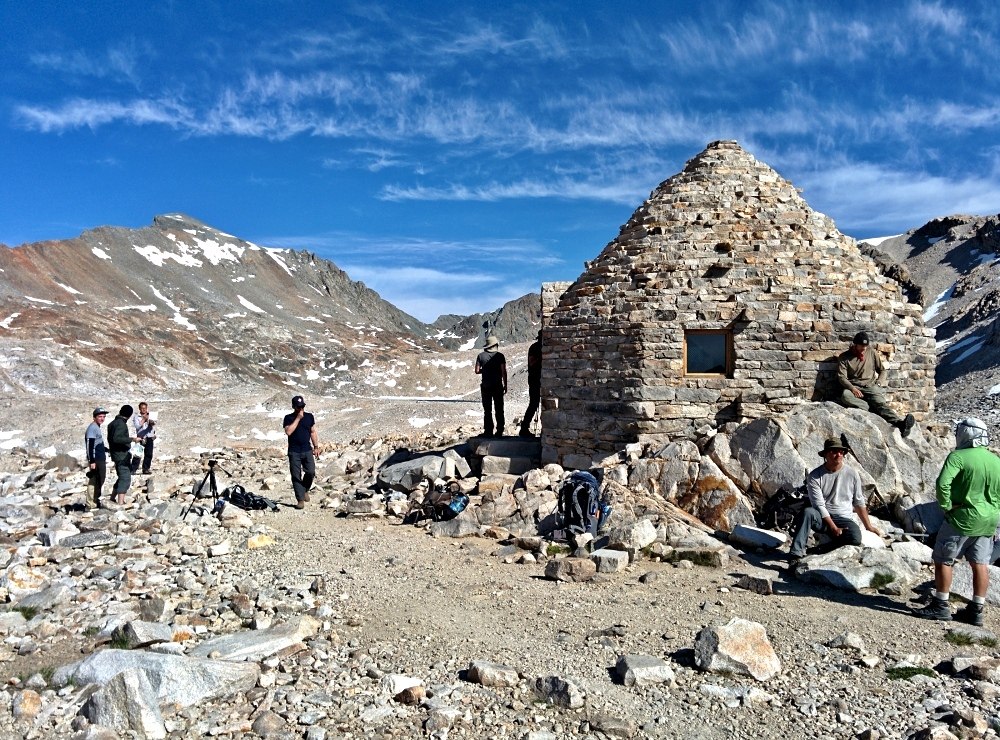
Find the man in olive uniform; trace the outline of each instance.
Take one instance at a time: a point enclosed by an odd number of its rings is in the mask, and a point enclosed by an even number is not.
[[[851,348],[841,354],[838,360],[838,380],[843,390],[836,400],[845,406],[866,410],[879,416],[900,430],[902,436],[907,437],[915,423],[913,415],[908,413],[903,418],[887,405],[883,383],[886,373],[883,361],[876,350],[870,347],[870,340],[867,332],[860,332],[854,337]]]
[[[504,415],[504,399],[508,382],[505,356],[498,351],[499,341],[495,335],[488,335],[484,350],[477,356],[474,372],[481,375],[481,396],[484,413],[484,437],[502,437],[505,420]],[[496,433],[494,436],[494,424],[493,413],[494,409],[496,418]]]

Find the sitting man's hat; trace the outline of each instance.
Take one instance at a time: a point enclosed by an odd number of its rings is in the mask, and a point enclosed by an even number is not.
[[[499,342],[498,338],[494,335],[489,335],[486,340],[485,349],[490,350],[488,349],[499,347]]]
[[[821,456],[825,456],[828,452],[835,451],[843,451],[845,454],[850,451],[848,447],[839,440],[834,438],[825,439],[823,450],[818,454]]]
[[[853,339],[853,344],[858,345],[869,345],[870,341],[867,333],[862,331],[862,332],[857,333]]]

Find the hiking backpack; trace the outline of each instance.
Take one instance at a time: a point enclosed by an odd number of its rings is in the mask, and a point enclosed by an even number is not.
[[[810,505],[805,486],[801,486],[791,490],[782,488],[765,501],[756,516],[757,523],[761,528],[781,531],[794,535],[802,512]]]
[[[610,512],[610,506],[601,499],[598,481],[592,474],[584,471],[576,471],[566,478],[559,488],[557,510],[559,528],[566,536],[588,533],[596,536],[598,529]]]
[[[224,491],[221,497],[230,503],[245,510],[261,510],[268,509],[271,511],[277,511],[277,504],[273,501],[257,494],[248,492],[242,485],[235,484]]]

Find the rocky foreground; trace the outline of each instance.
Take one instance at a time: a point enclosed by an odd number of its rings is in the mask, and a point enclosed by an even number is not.
[[[781,434],[733,432],[704,447],[637,450],[631,459],[606,462],[605,487],[616,507],[609,531],[586,552],[571,553],[533,534],[554,506],[559,466],[508,473],[518,460],[455,444],[405,455],[373,445],[335,448],[322,456],[319,483],[305,511],[294,510],[282,456],[230,451],[219,455],[220,489],[234,481],[279,501],[279,511],[245,512],[229,505],[213,516],[211,497],[193,498],[191,484],[201,481],[204,459],[177,457],[136,482],[127,507],[85,511],[83,473],[71,458],[44,460],[17,450],[9,455],[0,487],[2,516],[0,658],[5,684],[0,694],[0,735],[7,737],[347,737],[603,738],[608,737],[983,737],[1000,733],[1000,656],[995,593],[984,630],[910,617],[908,601],[931,576],[926,547],[886,520],[887,543],[808,558],[797,578],[784,572],[779,535],[757,531],[741,520],[759,488],[792,473],[798,450],[783,450]],[[403,517],[438,474],[453,477],[473,494],[469,508],[453,521],[402,525]],[[929,466],[938,446],[919,437],[909,443],[893,438],[870,485],[886,487],[885,471],[911,454]],[[748,483],[725,507],[719,501],[727,486],[698,487],[712,472]],[[915,486],[900,481],[894,512],[921,507]],[[732,519],[725,528],[707,526],[686,511]]]

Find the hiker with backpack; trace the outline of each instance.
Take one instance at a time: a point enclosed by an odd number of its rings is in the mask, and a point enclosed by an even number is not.
[[[867,530],[881,537],[881,534],[870,521],[859,474],[843,461],[850,449],[840,440],[832,438],[826,440],[820,455],[824,459],[824,463],[809,473],[806,483],[810,506],[803,511],[800,522],[789,552],[789,566],[793,569],[806,554],[809,537],[812,532],[824,532],[833,538],[831,543],[822,549],[827,551],[846,545],[860,545],[862,541],[861,524]]]

